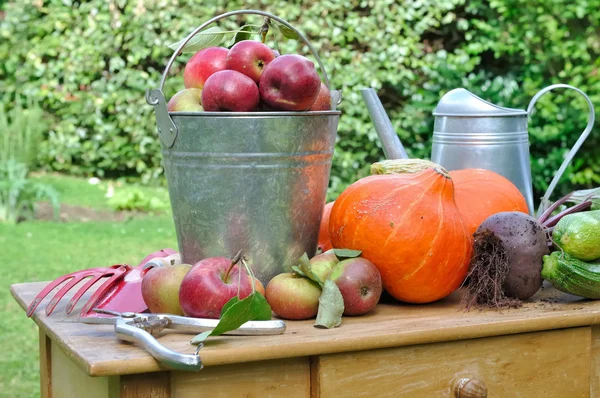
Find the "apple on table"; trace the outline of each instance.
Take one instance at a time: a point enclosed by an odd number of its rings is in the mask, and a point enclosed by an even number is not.
[[[296,273],[281,273],[272,278],[267,285],[265,297],[272,310],[278,317],[293,320],[300,320],[313,318],[317,314],[319,305],[319,298],[321,294],[321,287],[315,282]]]
[[[381,277],[380,273],[375,265],[367,259],[360,257],[355,257],[342,260],[333,267],[329,274],[329,279],[336,283],[342,295],[344,302],[344,315],[362,315],[374,309],[379,301],[383,290]]]
[[[179,298],[179,292],[182,280],[192,267],[190,264],[177,264],[150,268],[142,278],[141,290],[143,299],[150,312],[155,313],[163,313],[179,315],[184,315],[181,306]]]
[[[184,315],[192,317],[218,319],[221,314],[222,307],[232,298],[237,296],[241,299],[247,297],[253,292],[252,285],[252,278],[231,259],[224,257],[211,257],[202,260],[193,265],[182,281],[179,293],[179,299]],[[255,279],[257,292],[265,291],[260,282]]]

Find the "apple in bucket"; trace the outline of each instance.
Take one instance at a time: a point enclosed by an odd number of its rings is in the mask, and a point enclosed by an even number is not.
[[[263,71],[259,83],[260,97],[265,104],[272,109],[292,111],[306,111],[315,103],[321,87],[321,80],[315,69],[314,63],[305,57],[294,54],[288,54],[277,57],[271,61]]]
[[[276,56],[274,52],[267,46],[260,42],[252,40],[244,40],[237,43],[230,49],[226,59],[226,69],[237,71],[251,78],[257,85],[264,69]]]
[[[202,103],[205,111],[218,111],[247,112],[256,110],[260,102],[259,90],[255,82],[249,77],[239,72],[232,70],[224,70],[215,73],[209,77],[204,86],[202,93]]]
[[[202,90],[195,88],[190,88],[181,90],[174,95],[169,101],[167,105],[167,110],[170,112],[190,112],[201,111],[203,110],[201,102],[201,98]]]
[[[226,59],[229,50],[223,47],[209,47],[199,51],[190,58],[184,69],[184,84],[185,88],[197,88],[202,89],[205,83],[210,76],[216,72],[221,71],[226,69]]]

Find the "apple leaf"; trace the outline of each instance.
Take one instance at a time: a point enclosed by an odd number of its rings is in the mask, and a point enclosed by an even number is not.
[[[293,271],[301,276],[305,277],[309,277],[297,266],[293,266],[291,267]]]
[[[211,331],[206,331],[204,332],[203,332],[194,337],[190,342],[190,344],[196,345],[201,343],[213,332]]]
[[[196,34],[195,36],[191,38],[189,42],[182,48],[181,53],[194,53],[206,48],[219,45],[222,41],[225,35],[224,31],[220,27],[214,26]],[[185,38],[177,42],[167,46],[175,51],[185,39]]]
[[[246,322],[255,320],[259,321],[271,319],[271,308],[262,294],[255,292],[240,301],[238,297],[234,297],[225,304],[219,322],[213,330],[208,332],[204,332],[198,335],[191,340],[191,344],[200,344],[210,336],[217,336],[230,331],[237,329]]]
[[[280,23],[274,20],[271,26],[278,30],[282,35],[284,37],[288,39],[296,40],[300,39],[297,33],[292,29],[287,26]]]
[[[256,292],[252,294],[255,296],[253,300],[253,304],[256,308],[256,315],[253,320],[261,321],[272,320],[272,310],[265,297],[259,292]]]
[[[345,249],[338,249],[334,248],[333,250],[336,256],[341,259],[342,258],[354,258],[360,256],[363,252],[359,250]]]
[[[339,326],[342,322],[342,315],[344,311],[344,304],[343,297],[336,283],[329,279],[324,282],[322,293],[319,298],[319,305],[316,320],[314,326],[322,328],[330,328]]]
[[[221,318],[225,312],[233,305],[240,301],[239,297],[238,296],[234,296],[227,302],[226,302],[222,308],[221,313]]]
[[[232,42],[231,43],[228,47],[229,49],[235,45],[237,43],[241,41],[248,40],[250,39],[252,33],[254,33],[249,25],[244,25],[236,32]]]
[[[298,260],[299,267],[298,265],[298,267],[303,274],[310,279],[322,285],[322,281],[315,275],[313,274],[312,270],[312,266],[308,257],[307,253],[305,252]]]

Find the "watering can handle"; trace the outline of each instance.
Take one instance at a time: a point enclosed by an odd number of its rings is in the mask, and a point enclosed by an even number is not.
[[[330,88],[330,82],[323,64],[315,49],[305,36],[299,31],[286,21],[276,16],[266,12],[257,10],[238,10],[225,13],[212,18],[198,27],[185,38],[174,52],[169,61],[164,71],[160,82],[159,89],[162,91],[169,71],[176,58],[187,43],[198,33],[213,23],[230,16],[246,14],[260,15],[274,20],[282,24],[296,33],[301,40],[306,44],[316,59],[323,75],[327,87]]]
[[[589,109],[588,123],[585,129],[569,152],[555,175],[541,201],[537,214],[538,217],[547,207],[550,203],[549,199],[561,177],[577,152],[589,135],[593,127],[595,120],[595,113],[594,106],[589,97],[584,92],[577,88],[566,84],[556,84],[547,87],[539,91],[531,100],[527,109],[527,114],[531,115],[535,104],[540,97],[547,92],[557,88],[562,88],[573,89],[582,95],[588,103]]]

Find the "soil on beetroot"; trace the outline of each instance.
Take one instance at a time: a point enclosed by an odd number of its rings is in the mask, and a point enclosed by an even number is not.
[[[101,221],[117,222],[124,221],[133,217],[140,216],[144,214],[140,212],[124,211],[101,210],[66,204],[61,204],[58,219],[61,222],[78,222]],[[54,217],[54,213],[52,208],[49,203],[43,202],[38,204],[36,211],[36,220],[51,221],[57,221]]]

